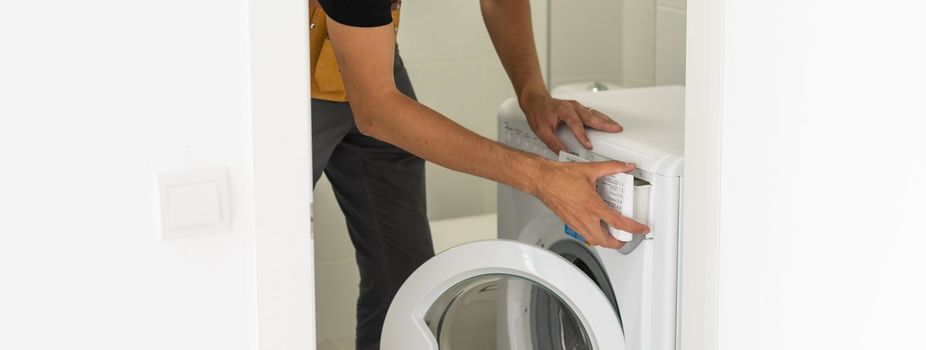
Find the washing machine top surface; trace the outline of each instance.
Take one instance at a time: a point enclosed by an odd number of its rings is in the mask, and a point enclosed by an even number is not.
[[[619,133],[608,133],[592,130],[587,133],[593,145],[593,151],[588,151],[581,147],[567,128],[561,127],[557,134],[571,152],[590,160],[612,159],[637,163],[639,169],[666,176],[681,176],[683,170],[684,140],[684,110],[685,88],[681,86],[660,86],[654,87],[621,89],[598,92],[579,92],[556,94],[556,98],[576,100],[609,116],[621,124],[625,130]],[[502,104],[499,111],[499,117],[504,127],[517,136],[534,138],[515,99],[510,99]],[[543,154],[535,139],[532,144],[521,148],[525,150]],[[501,137],[502,141],[517,146],[518,141]]]

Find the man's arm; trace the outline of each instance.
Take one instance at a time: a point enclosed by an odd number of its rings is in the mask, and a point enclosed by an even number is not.
[[[602,229],[600,220],[629,232],[640,233],[648,232],[648,228],[610,210],[594,191],[595,179],[604,175],[633,170],[633,165],[620,162],[582,163],[559,163],[508,148],[471,132],[438,113],[404,95],[396,89],[393,74],[395,33],[391,25],[368,28],[352,27],[341,24],[329,18],[328,23],[329,34],[341,72],[356,123],[362,133],[397,146],[425,159],[448,168],[500,182],[535,195],[571,227],[577,230],[592,244],[618,248],[624,244],[615,239]]]
[[[618,132],[622,130],[621,126],[603,114],[583,106],[575,101],[565,101],[551,98],[544,84],[536,51],[532,29],[529,0],[480,0],[483,18],[493,43],[518,97],[520,106],[525,113],[533,131],[554,153],[565,149],[564,145],[555,135],[556,127],[565,123],[585,148],[591,149],[592,145],[585,132],[586,126],[596,129],[611,132]]]

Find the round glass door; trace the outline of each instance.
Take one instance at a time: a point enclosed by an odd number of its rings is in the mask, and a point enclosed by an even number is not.
[[[573,264],[548,250],[514,241],[493,240],[467,243],[442,252],[424,264],[409,277],[397,293],[386,316],[381,341],[381,350],[429,350],[506,349],[521,350],[594,349],[623,350],[625,346],[622,328],[614,308],[598,286]]]
[[[581,323],[574,312],[552,292],[540,285],[523,278],[509,275],[483,275],[463,281],[441,295],[425,315],[425,321],[437,341],[439,349],[453,350],[530,349],[553,350],[580,350],[593,349],[588,335],[581,327]]]

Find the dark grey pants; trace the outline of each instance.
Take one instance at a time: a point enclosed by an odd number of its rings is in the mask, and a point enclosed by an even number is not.
[[[424,262],[434,255],[426,208],[424,161],[408,152],[360,133],[355,125],[349,104],[312,99],[313,184],[317,182],[323,170],[331,183],[339,205],[345,215],[349,234],[356,251],[356,259],[360,273],[360,291],[356,313],[357,320],[356,345],[358,350],[378,349],[383,322],[390,303],[396,292],[409,275]],[[397,52],[394,71],[397,88],[408,97],[416,98],[404,66]]]

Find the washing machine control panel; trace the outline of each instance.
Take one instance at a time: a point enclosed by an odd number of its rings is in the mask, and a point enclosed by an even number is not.
[[[554,153],[531,131],[524,120],[518,120],[513,122],[509,120],[503,120],[500,126],[499,141],[519,150],[540,155],[551,160],[563,161],[563,155]],[[637,170],[630,173],[634,185],[628,191],[630,201],[627,206],[627,210],[620,210],[621,205],[608,203],[617,210],[639,222],[650,225],[650,206],[651,184],[643,178],[651,178],[650,174]],[[572,154],[573,158],[580,159],[584,161],[610,161],[611,159],[581,147],[572,144],[571,140],[565,140],[568,148],[573,148],[576,152]],[[653,238],[653,232],[643,236],[628,237],[620,234],[619,240],[629,242],[620,250],[627,255],[632,251],[644,240]],[[565,227],[564,234],[582,240],[581,236],[569,227]],[[621,231],[609,227],[609,231],[617,237]]]
[[[533,132],[529,131],[529,128],[525,129],[516,127],[505,121],[501,126],[502,127],[501,134],[499,141],[509,146],[519,150],[540,155],[552,160],[556,160],[558,155],[551,151]]]

